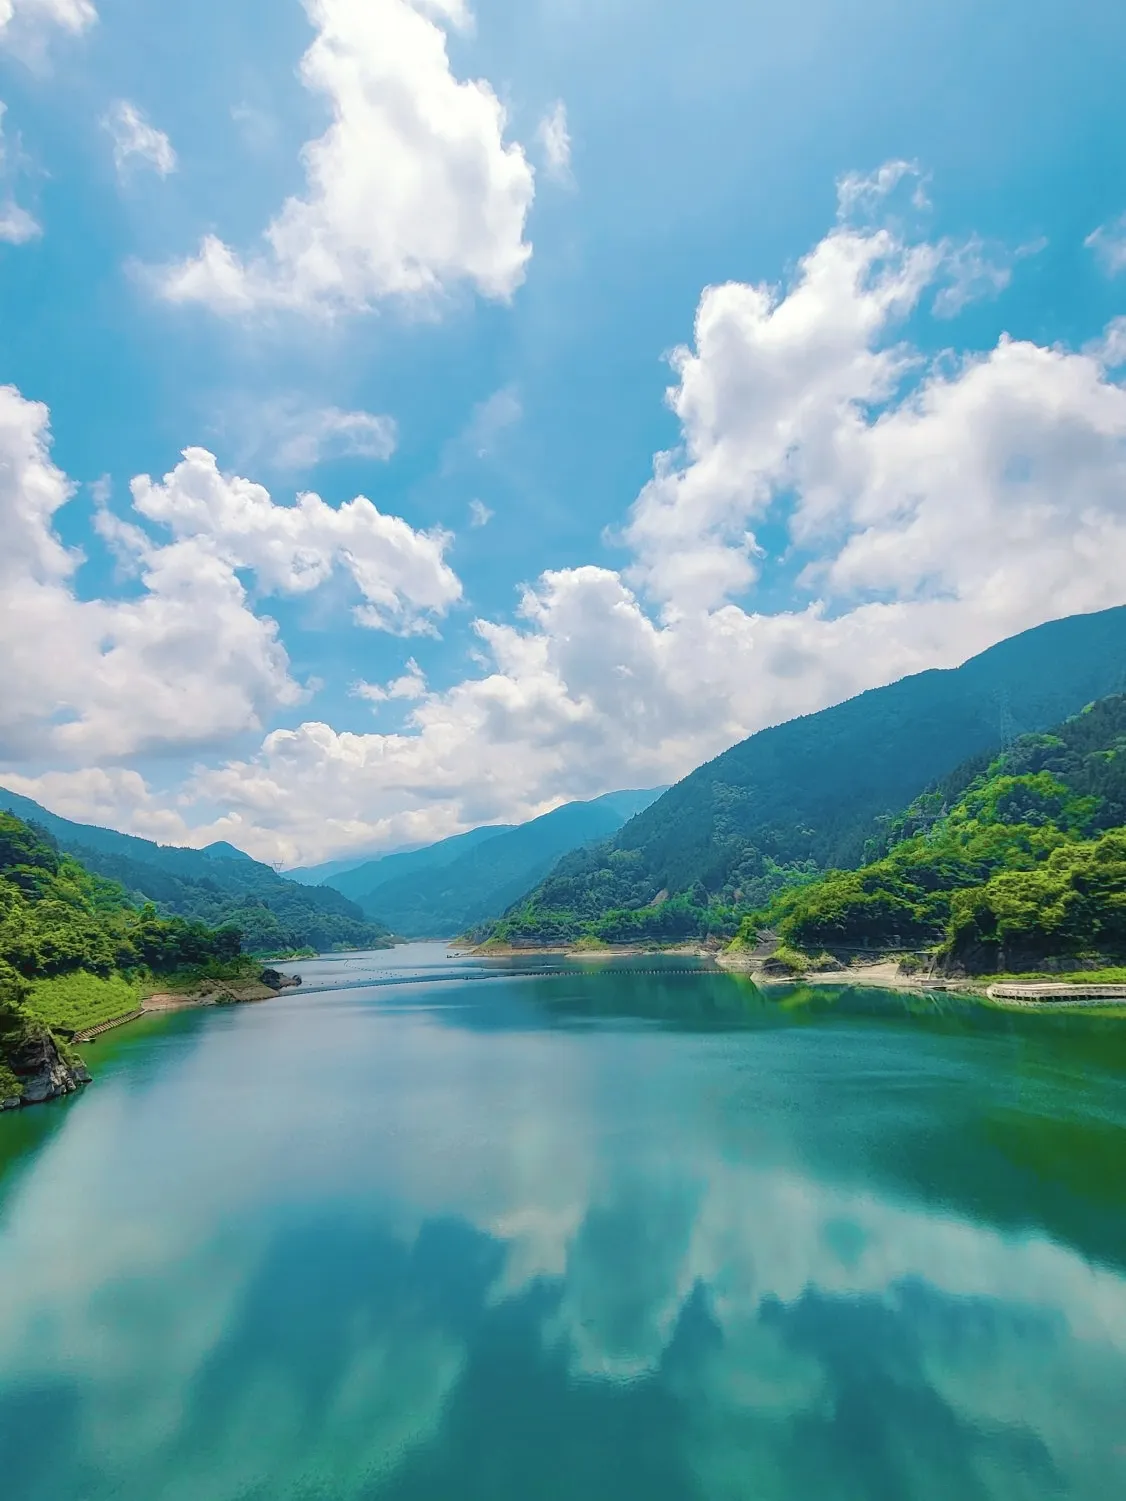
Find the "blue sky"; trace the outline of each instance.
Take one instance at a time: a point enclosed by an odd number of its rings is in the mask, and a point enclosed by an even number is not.
[[[287,865],[530,815],[567,798],[671,780],[752,730],[923,666],[949,664],[1042,618],[1125,602],[1126,314],[1125,11],[1109,2],[918,6],[802,0],[785,7],[641,0],[320,0],[171,7],[131,0],[0,0],[0,97],[6,105],[0,291],[7,597],[13,604],[0,679],[0,776],[61,812],[172,840],[224,838]]]

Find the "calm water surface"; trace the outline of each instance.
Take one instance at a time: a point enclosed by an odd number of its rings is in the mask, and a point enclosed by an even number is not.
[[[82,1098],[0,1119],[0,1491],[22,1501],[759,1501],[1110,1501],[1126,1495],[1126,1020],[999,1013],[890,993],[771,990],[719,973],[606,973],[593,965],[541,978],[446,958],[445,947],[420,946],[301,964],[308,988],[263,1005],[150,1019],[89,1049],[98,1081]]]

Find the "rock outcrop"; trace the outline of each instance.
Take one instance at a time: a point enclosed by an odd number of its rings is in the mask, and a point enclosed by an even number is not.
[[[290,976],[272,968],[264,968],[260,975],[260,982],[272,990],[277,991],[286,988],[294,988],[302,985],[301,977],[297,975]]]
[[[26,1028],[22,1036],[8,1047],[6,1064],[22,1086],[22,1093],[0,1102],[0,1108],[8,1109],[23,1105],[38,1104],[73,1093],[92,1078],[81,1060],[67,1058],[61,1051],[55,1039],[45,1027],[33,1025]]]

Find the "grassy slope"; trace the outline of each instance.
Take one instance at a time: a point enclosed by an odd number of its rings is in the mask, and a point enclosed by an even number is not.
[[[238,934],[161,916],[151,907],[137,908],[122,889],[89,872],[54,843],[50,836],[8,813],[0,811],[0,1098],[20,1093],[15,1067],[35,1070],[47,1030],[78,1031],[134,1010],[146,984],[155,974],[197,978],[203,975],[240,975],[252,962],[239,954]]]
[[[54,1030],[77,1031],[93,1027],[137,1009],[147,987],[140,978],[129,978],[121,974],[102,977],[80,972],[32,981],[25,1004],[31,1013]]]

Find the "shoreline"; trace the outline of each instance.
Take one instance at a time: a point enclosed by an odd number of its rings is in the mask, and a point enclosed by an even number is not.
[[[746,975],[763,987],[799,984],[828,987],[852,986],[885,989],[918,994],[956,994],[999,1009],[1017,1009],[1044,1012],[1118,1008],[1126,1014],[1126,985],[1078,983],[1038,980],[992,982],[986,979],[901,972],[898,959],[883,959],[831,970],[801,972],[791,975],[765,973],[762,959],[743,953],[732,954],[697,942],[670,946],[610,945],[598,948],[578,948],[567,945],[472,947],[448,946],[448,953],[467,958],[527,958],[534,955],[557,956],[574,961],[603,961],[614,958],[677,955],[707,959],[723,972]]]
[[[1069,984],[1065,981],[1047,982],[1041,980],[992,982],[964,977],[941,977],[902,973],[896,960],[892,959],[840,969],[801,973],[790,976],[764,974],[761,962],[745,956],[720,954],[715,962],[726,972],[747,974],[764,986],[798,984],[821,986],[857,986],[920,993],[948,993],[965,996],[1001,1009],[1012,1008],[1037,1011],[1084,1010],[1116,1007],[1126,1011],[1126,985]]]
[[[594,948],[577,948],[570,945],[486,946],[462,947],[453,943],[447,946],[448,953],[465,958],[526,958],[537,955],[554,955],[576,960],[601,960],[625,957],[642,957],[660,955],[676,955],[718,960],[721,951],[697,943],[669,946],[616,945]]]

